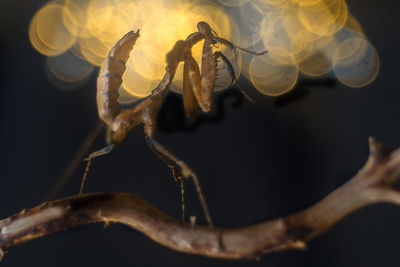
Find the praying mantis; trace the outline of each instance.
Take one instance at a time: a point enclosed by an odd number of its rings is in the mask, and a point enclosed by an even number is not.
[[[217,60],[222,59],[226,64],[232,79],[231,84],[237,81],[233,66],[223,53],[219,51],[213,52],[213,47],[218,44],[222,44],[231,48],[236,55],[238,49],[254,55],[262,55],[268,51],[258,53],[236,46],[229,41],[218,36],[208,23],[202,21],[197,24],[198,31],[189,35],[186,39],[177,41],[174,46],[166,56],[166,64],[165,75],[150,95],[138,104],[130,108],[120,108],[117,102],[119,89],[122,83],[122,77],[125,71],[129,55],[139,37],[139,30],[130,32],[120,39],[110,51],[100,70],[97,81],[97,104],[99,117],[107,125],[107,146],[90,154],[86,159],[87,163],[86,169],[81,184],[80,195],[83,191],[84,187],[91,164],[92,159],[109,153],[122,142],[130,130],[141,123],[144,125],[145,138],[150,148],[172,171],[174,179],[181,182],[182,206],[182,218],[185,219],[184,206],[184,192],[183,179],[192,178],[194,182],[206,219],[209,225],[213,228],[213,223],[202,192],[197,176],[186,163],[174,155],[154,138],[156,127],[156,115],[166,97],[178,66],[182,61],[184,65],[183,76],[183,100],[185,113],[189,118],[197,115],[200,111],[207,112],[211,110],[213,91],[217,74]],[[204,39],[202,55],[201,70],[191,52],[193,46]]]

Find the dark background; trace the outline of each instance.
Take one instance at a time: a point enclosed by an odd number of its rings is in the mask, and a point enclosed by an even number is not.
[[[277,99],[261,95],[241,80],[243,87],[248,87],[248,93],[258,101],[254,104],[246,101],[235,88],[217,96],[213,112],[194,120],[182,121],[182,106],[180,97],[171,94],[162,110],[158,139],[195,169],[199,175],[216,226],[236,226],[254,223],[295,212],[316,202],[352,177],[364,163],[368,155],[368,136],[374,136],[390,150],[400,146],[400,92],[398,87],[399,41],[398,33],[399,3],[394,0],[369,1],[356,0],[347,2],[351,12],[361,24],[367,36],[380,54],[381,70],[376,82],[362,89],[350,89],[333,79],[308,80],[302,79],[291,94]],[[28,39],[28,25],[33,15],[46,1],[18,0],[0,0],[0,121],[1,174],[0,197],[0,217],[4,218],[26,208],[40,204],[97,120],[95,97],[95,73],[78,91],[59,91],[47,81],[45,71],[45,57],[33,50]],[[225,261],[178,253],[153,242],[139,232],[114,224],[107,228],[100,224],[79,227],[26,243],[11,249],[1,262],[2,266],[204,266],[399,266],[400,208],[390,204],[380,204],[365,208],[344,219],[327,232],[309,243],[309,249],[304,252],[288,252],[266,255],[258,261]],[[135,192],[163,211],[180,219],[179,185],[173,181],[169,169],[151,153],[144,139],[142,127],[136,127],[117,150],[110,155],[94,160],[86,191],[118,191]],[[82,163],[57,197],[76,194],[84,168]],[[188,212],[198,216],[200,223],[204,222],[192,184],[187,183]],[[90,150],[101,148],[105,144],[100,136]]]

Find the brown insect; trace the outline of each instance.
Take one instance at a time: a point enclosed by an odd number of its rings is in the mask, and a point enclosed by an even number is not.
[[[236,48],[255,55],[261,55],[267,52],[256,53],[236,46],[227,40],[218,37],[214,30],[204,21],[197,24],[198,31],[189,35],[186,40],[178,40],[166,57],[166,71],[164,77],[150,95],[134,107],[127,109],[120,108],[117,102],[119,89],[122,83],[122,77],[125,70],[128,57],[139,35],[139,29],[137,32],[131,31],[118,41],[110,51],[100,70],[97,82],[97,103],[99,116],[105,123],[108,129],[107,146],[90,154],[86,159],[88,163],[83,177],[80,192],[82,193],[89,169],[93,158],[110,153],[116,145],[120,144],[131,129],[141,123],[144,123],[145,136],[146,140],[153,152],[163,160],[173,172],[174,179],[181,181],[182,205],[182,217],[185,218],[184,212],[183,179],[192,177],[194,182],[208,223],[212,227],[212,222],[197,176],[185,163],[170,152],[154,138],[156,126],[156,115],[167,94],[179,63],[184,62],[183,81],[183,99],[186,116],[193,117],[200,111],[207,112],[211,111],[212,98],[217,72],[217,60],[222,59],[228,67],[232,80],[231,84],[237,80],[231,63],[221,51],[213,52],[213,46],[220,44],[226,45],[232,49],[236,55]],[[204,39],[201,67],[201,71],[191,52],[193,46]]]

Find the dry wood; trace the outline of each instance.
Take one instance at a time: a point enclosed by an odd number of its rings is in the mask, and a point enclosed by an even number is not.
[[[313,206],[292,215],[249,226],[234,228],[217,228],[224,246],[220,247],[213,230],[209,227],[186,224],[163,213],[143,200],[138,195],[118,192],[105,192],[79,195],[44,203],[39,206],[19,213],[0,221],[0,255],[11,247],[38,237],[50,234],[74,226],[96,222],[113,223],[122,223],[140,231],[156,242],[175,250],[186,253],[198,254],[218,258],[232,259],[253,258],[269,252],[290,249],[304,249],[308,240],[325,231],[345,216],[364,206],[379,202],[387,202],[400,204],[400,192],[394,189],[392,185],[400,174],[400,148],[388,155],[384,154],[380,145],[370,138],[370,155],[366,164],[353,178]]]

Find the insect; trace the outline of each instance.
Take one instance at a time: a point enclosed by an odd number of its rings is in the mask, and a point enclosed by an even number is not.
[[[204,198],[197,176],[187,165],[168,150],[154,138],[156,126],[156,115],[168,92],[170,85],[174,78],[179,63],[183,62],[184,66],[183,75],[183,97],[184,109],[187,116],[192,117],[201,111],[206,112],[211,111],[212,98],[217,72],[217,60],[222,59],[228,67],[228,71],[232,78],[231,84],[237,81],[232,64],[221,51],[213,52],[213,47],[220,43],[229,47],[237,54],[237,49],[256,55],[261,55],[267,52],[256,53],[236,46],[227,40],[218,37],[215,31],[204,21],[197,24],[198,31],[189,35],[186,39],[177,41],[173,48],[166,56],[166,71],[164,77],[148,97],[138,104],[131,108],[120,108],[117,102],[118,96],[118,90],[122,83],[122,77],[126,69],[125,65],[136,41],[139,37],[139,29],[137,32],[131,31],[121,38],[110,51],[100,70],[97,81],[97,104],[99,116],[107,126],[107,146],[88,155],[86,169],[81,184],[80,193],[82,193],[92,159],[109,153],[119,144],[123,141],[129,131],[140,123],[144,124],[145,139],[154,153],[163,160],[172,171],[174,179],[181,182],[182,204],[182,218],[185,219],[184,208],[184,192],[183,179],[192,177],[208,224],[213,228],[213,223]],[[193,46],[204,39],[202,55],[201,70],[193,57],[191,51]]]

